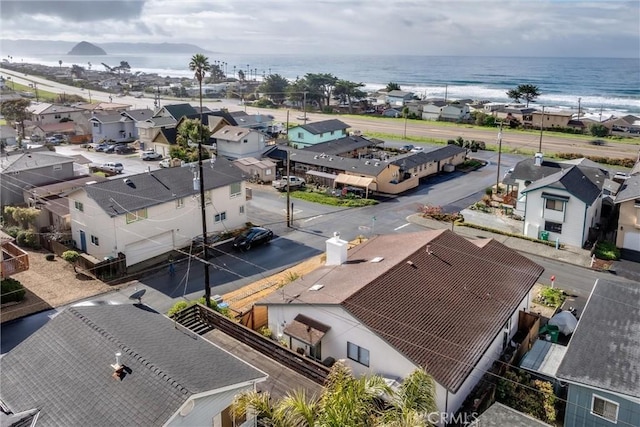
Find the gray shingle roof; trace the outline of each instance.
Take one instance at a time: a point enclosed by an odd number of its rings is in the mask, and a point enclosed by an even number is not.
[[[551,427],[550,425],[498,402],[495,402],[472,423],[473,426],[480,427]]]
[[[527,294],[543,271],[542,267],[494,240],[469,241],[448,230],[434,230],[426,232],[377,236],[349,251],[347,263],[337,266],[323,266],[285,287],[284,293],[276,292],[257,304],[339,304],[349,311],[366,327],[376,333],[415,364],[422,366],[442,385],[453,392],[457,391],[522,300]],[[315,284],[325,285],[321,290],[313,291],[308,289]],[[376,257],[383,257],[381,262],[369,262]],[[469,307],[483,307],[477,311]]]
[[[110,112],[106,113],[93,115],[88,121],[95,122],[99,122],[104,124],[109,123],[116,123],[127,120],[131,120],[130,116],[125,118],[125,117],[118,112]]]
[[[113,179],[83,187],[89,197],[95,200],[98,205],[108,214],[112,216],[122,215],[128,212],[149,207],[197,194],[193,187],[194,174],[189,166],[162,169],[128,176],[122,179]],[[212,169],[209,162],[205,161],[203,166],[205,190],[223,187],[234,183],[243,181],[243,172],[229,161],[223,158],[218,158]]]
[[[136,110],[131,110],[123,111],[121,115],[125,115],[129,117],[136,122],[140,121],[144,121],[152,117],[153,115],[153,111],[149,109],[134,109]]]
[[[640,175],[634,175],[625,180],[616,196],[615,203],[621,203],[626,201],[635,199],[640,198]]]
[[[315,135],[329,132],[333,131],[344,130],[350,127],[350,126],[339,120],[335,119],[328,120],[322,121],[317,122],[309,123],[299,126],[304,129],[310,133]]]
[[[557,372],[557,377],[566,380],[605,390],[640,398],[640,288],[637,283],[598,279],[569,343],[566,354]]]
[[[575,166],[571,166],[570,168],[562,170],[535,182],[522,191],[524,193],[543,188],[547,188],[565,190],[587,204],[590,204],[599,197],[606,177],[601,170],[587,167]]]
[[[20,152],[12,153],[8,155],[3,154],[0,160],[0,172],[5,173],[23,171],[50,166],[69,163],[73,163],[75,159],[47,150],[42,151],[29,151],[24,153]]]
[[[2,387],[1,398],[14,413],[39,408],[38,426],[150,426],[163,425],[192,395],[235,385],[264,379],[263,373],[196,335],[175,326],[171,320],[143,305],[102,305],[68,308],[0,359]],[[131,370],[121,381],[112,378],[116,352],[121,352],[120,363]]]
[[[422,164],[426,164],[430,162],[436,162],[444,160],[454,156],[458,154],[465,153],[466,149],[453,144],[444,146],[436,147],[426,151],[415,153],[411,153],[400,159],[392,161],[394,164],[401,165],[404,163],[404,169],[407,170]]]
[[[335,155],[371,146],[375,146],[383,142],[381,141],[375,142],[360,136],[348,136],[330,141],[312,145],[304,148],[305,151],[310,151],[318,153],[323,153],[331,155]]]

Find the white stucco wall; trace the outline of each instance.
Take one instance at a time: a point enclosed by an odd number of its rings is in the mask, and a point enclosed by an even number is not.
[[[182,198],[182,206],[178,206],[177,200],[147,208],[147,218],[127,224],[126,214],[111,218],[90,198],[84,190],[79,190],[69,195],[69,202],[71,218],[72,238],[80,249],[80,230],[85,231],[87,246],[86,252],[99,259],[109,256],[116,256],[118,252],[126,253],[127,245],[145,241],[151,246],[155,245],[153,237],[171,231],[174,248],[187,247],[193,238],[202,234],[200,209],[198,199],[191,197]],[[209,191],[213,203],[206,204],[207,232],[218,232],[241,227],[247,221],[245,208],[243,213],[239,212],[246,203],[246,191],[244,181],[242,183],[240,196],[230,197],[230,187],[222,187]],[[215,214],[226,212],[226,217],[224,221],[215,222]],[[80,212],[75,206],[76,201],[83,203],[84,212]],[[91,235],[98,237],[99,246],[92,244]]]
[[[525,217],[524,226],[525,234],[529,237],[539,238],[534,231],[536,227],[542,232],[545,228],[545,220],[562,223],[562,233],[549,232],[549,241],[554,241],[559,238],[560,243],[578,247],[582,247],[587,238],[589,227],[597,223],[596,211],[599,216],[601,212],[601,198],[597,199],[592,206],[588,206],[576,197],[565,191],[557,189],[543,188],[526,193]],[[542,196],[542,192],[545,192],[562,196],[569,197],[569,201],[564,204],[564,211],[561,212],[545,208],[545,200]]]
[[[246,157],[250,157],[261,158],[266,146],[266,138],[264,134],[255,131],[249,133],[246,137],[239,141],[232,141],[219,138],[216,139],[216,144],[217,154],[220,156],[236,159]]]
[[[356,375],[369,374],[377,374],[390,378],[404,378],[418,367],[384,340],[364,326],[348,312],[338,305],[276,305],[270,304],[268,308],[269,327],[278,337],[284,329],[298,314],[302,314],[331,327],[322,340],[322,359],[330,356],[336,359],[344,359]],[[496,336],[486,352],[456,393],[449,392],[436,382],[436,402],[440,411],[453,414],[462,404],[468,395],[503,350],[503,329],[506,325],[495,325]],[[347,357],[347,341],[369,350],[370,363],[367,367]],[[518,329],[518,311],[528,309],[531,295],[527,294],[512,315],[509,324],[509,340],[513,337]]]

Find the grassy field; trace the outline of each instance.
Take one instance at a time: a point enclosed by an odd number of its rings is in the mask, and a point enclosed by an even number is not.
[[[38,87],[37,90],[37,97],[39,101],[44,101],[51,102],[57,99],[59,96],[58,94],[44,90],[43,90]],[[33,93],[35,98],[35,92],[34,88],[11,81],[7,84],[14,90],[19,92]]]

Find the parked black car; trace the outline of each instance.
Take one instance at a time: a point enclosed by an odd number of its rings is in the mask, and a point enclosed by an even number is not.
[[[233,247],[239,250],[248,251],[252,246],[256,246],[261,244],[270,242],[273,237],[273,232],[267,228],[259,227],[251,227],[240,235],[235,238],[233,242]]]
[[[118,145],[114,148],[114,152],[117,154],[126,154],[133,153],[136,149],[126,144],[121,144],[123,145]]]

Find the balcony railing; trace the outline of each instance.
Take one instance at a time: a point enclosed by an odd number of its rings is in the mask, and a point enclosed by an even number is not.
[[[2,243],[2,258],[0,274],[2,278],[8,277],[12,275],[29,269],[29,261],[28,254],[17,246],[10,242]]]

